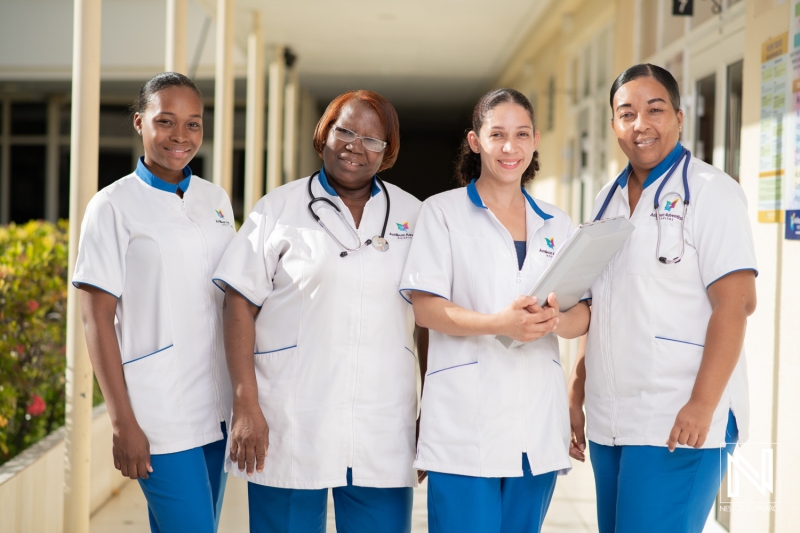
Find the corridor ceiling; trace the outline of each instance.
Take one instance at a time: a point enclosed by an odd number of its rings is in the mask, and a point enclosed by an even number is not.
[[[348,89],[367,88],[378,91],[398,105],[471,105],[491,84],[550,0],[236,0],[236,46],[246,51],[246,38],[252,24],[250,15],[255,9],[261,12],[265,43],[285,43],[298,57],[297,68],[303,85],[319,98],[328,99]],[[213,0],[199,0],[212,14],[217,3]]]

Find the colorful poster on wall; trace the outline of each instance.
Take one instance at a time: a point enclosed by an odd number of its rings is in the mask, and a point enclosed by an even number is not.
[[[786,96],[788,91],[789,69],[788,40],[790,34],[787,32],[779,36],[765,41],[762,45],[760,139],[758,215],[759,223],[773,223],[784,222],[784,179],[786,170],[784,156],[784,125],[787,108]]]
[[[800,240],[800,187],[800,0],[792,0],[791,44],[791,50],[790,54],[792,81],[791,97],[793,102],[792,110],[790,144],[793,155],[793,170],[787,176],[784,187],[784,220],[786,228],[785,235],[787,239]]]

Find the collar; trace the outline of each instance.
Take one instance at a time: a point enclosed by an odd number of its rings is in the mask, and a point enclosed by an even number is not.
[[[176,184],[167,182],[161,179],[148,170],[144,163],[144,156],[140,156],[135,173],[139,178],[147,184],[157,189],[175,194],[179,188],[184,193],[188,190],[191,180],[192,172],[189,166],[184,167],[183,172],[185,178]]]
[[[467,193],[469,198],[476,207],[488,209],[483,202],[477,190],[476,184],[477,178],[474,178],[467,186]],[[542,211],[524,187],[522,187],[521,190],[527,201],[536,214],[544,220],[547,220],[554,217],[553,216]]]
[[[682,152],[683,148],[679,141],[673,150],[659,163],[650,171],[643,185],[643,189],[646,188],[666,173],[671,166],[678,160]],[[629,162],[626,167],[618,177],[616,181],[623,188],[627,185],[628,179],[632,171],[632,167]]]
[[[320,183],[323,188],[329,195],[334,196],[339,196],[336,192],[331,186],[328,180],[325,170],[323,165],[319,172],[318,178]],[[373,197],[380,193],[381,189],[377,182],[375,175],[372,182],[371,196]]]

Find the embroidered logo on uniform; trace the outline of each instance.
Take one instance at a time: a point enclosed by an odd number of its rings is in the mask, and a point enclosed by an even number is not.
[[[554,249],[554,238],[545,238],[546,243],[549,249]]]
[[[679,202],[683,202],[681,195],[676,192],[669,192],[661,196],[660,202],[658,209],[658,213],[661,223],[679,222],[683,220],[682,212],[678,205]],[[650,215],[651,219],[656,217],[656,209]]]
[[[223,227],[232,227],[230,222],[226,219],[222,211],[218,209],[215,212],[218,218],[215,222]]]
[[[410,226],[408,221],[404,221],[403,223],[395,223],[397,227],[398,232],[394,232],[390,231],[388,235],[397,239],[398,240],[405,240],[413,238],[413,233],[410,232]]]

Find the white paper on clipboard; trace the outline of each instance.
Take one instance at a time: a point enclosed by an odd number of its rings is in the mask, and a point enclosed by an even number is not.
[[[539,303],[545,302],[548,295],[554,292],[558,299],[560,311],[565,311],[577,304],[586,292],[607,266],[633,232],[634,227],[626,217],[619,217],[605,219],[580,225],[564,245],[529,293],[531,297],[536,297]],[[506,348],[513,348],[523,344],[508,337],[500,335],[496,337]]]

